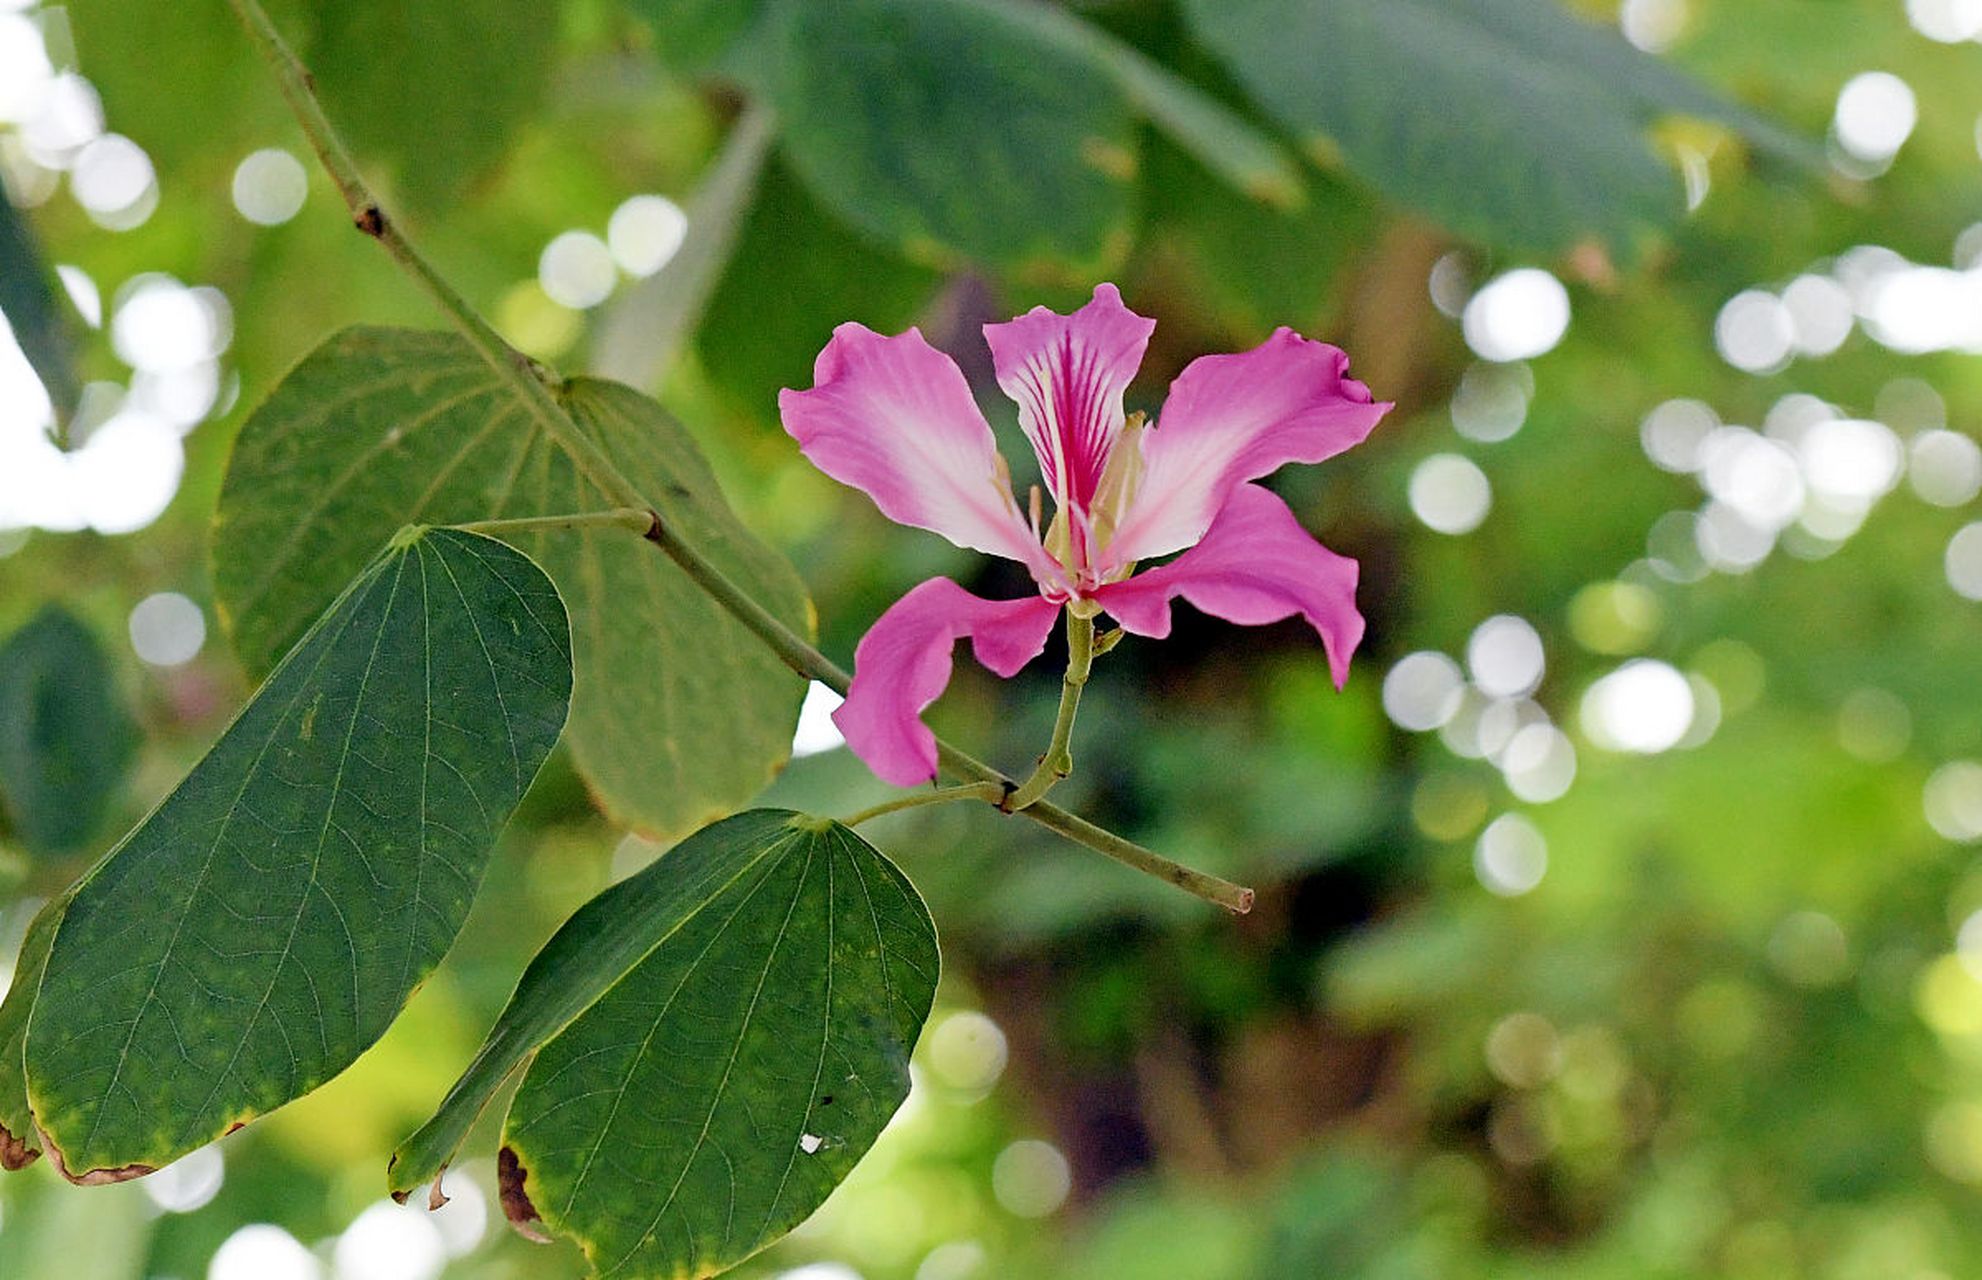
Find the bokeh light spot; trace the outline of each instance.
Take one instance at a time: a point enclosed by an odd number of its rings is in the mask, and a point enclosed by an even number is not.
[[[140,1184],[149,1199],[161,1210],[171,1213],[189,1213],[210,1203],[224,1184],[225,1161],[218,1147],[212,1144],[195,1150],[141,1180]]]
[[[1565,335],[1572,315],[1567,290],[1551,273],[1538,268],[1520,268],[1503,274],[1485,285],[1469,299],[1462,314],[1462,329],[1466,342],[1481,359],[1504,362],[1532,359],[1551,351]]]
[[[1971,760],[1957,760],[1942,765],[1930,775],[1923,790],[1923,805],[1926,818],[1935,831],[1946,839],[1959,843],[1982,842],[1982,764]]]
[[[273,1224],[256,1223],[239,1228],[221,1244],[208,1265],[207,1280],[320,1280],[324,1272],[316,1257],[288,1232]]]
[[[1527,694],[1539,685],[1545,670],[1545,653],[1539,633],[1526,620],[1514,615],[1496,615],[1478,625],[1469,638],[1466,654],[1467,667],[1475,683],[1483,693],[1495,698],[1513,698]]]
[[[335,1280],[437,1280],[449,1258],[441,1232],[423,1208],[383,1200],[366,1207],[338,1238],[333,1253]]]
[[[1026,1139],[1010,1143],[995,1159],[992,1172],[993,1192],[1000,1205],[1013,1215],[1024,1218],[1043,1218],[1061,1208],[1071,1189],[1071,1168],[1064,1155],[1049,1142]]]
[[[1634,659],[1593,683],[1580,703],[1580,724],[1592,743],[1611,751],[1646,754],[1661,753],[1680,744],[1693,720],[1695,705],[1694,690],[1686,677],[1669,664],[1652,659]]]
[[[1780,367],[1791,353],[1797,335],[1789,308],[1775,295],[1764,290],[1746,290],[1736,295],[1725,304],[1717,317],[1714,330],[1716,346],[1725,361],[1736,368],[1751,373],[1768,372]]]
[[[655,274],[671,260],[684,242],[688,227],[687,216],[674,201],[662,195],[647,194],[631,197],[615,209],[608,222],[607,243],[614,259],[620,268],[632,276],[643,277]]]
[[[133,140],[118,134],[107,134],[86,145],[77,156],[70,173],[70,188],[76,199],[96,222],[110,230],[127,230],[142,224],[154,209],[157,197],[154,168],[148,154]]]
[[[977,1011],[962,1011],[945,1018],[929,1036],[928,1061],[931,1069],[944,1083],[961,1092],[981,1095],[995,1084],[1008,1064],[1008,1048],[1005,1035],[991,1018]]]
[[[1957,507],[1972,501],[1982,489],[1982,449],[1967,435],[1947,429],[1930,429],[1914,437],[1909,447],[1908,479],[1915,494],[1924,501],[1939,507]]]
[[[1966,525],[1955,533],[1948,543],[1944,557],[1945,573],[1950,586],[1960,595],[1967,599],[1982,601],[1982,521]]]
[[[307,170],[294,155],[282,148],[265,148],[251,153],[239,163],[232,178],[232,199],[239,214],[251,223],[263,226],[277,226],[292,220],[304,205],[308,192]]]
[[[1691,473],[1699,468],[1703,444],[1721,425],[1721,420],[1711,406],[1695,399],[1676,399],[1664,402],[1649,412],[1641,422],[1640,433],[1641,444],[1648,458],[1661,469],[1680,474]]]
[[[1873,163],[1888,161],[1909,138],[1918,120],[1918,108],[1914,92],[1905,81],[1890,73],[1876,71],[1859,74],[1845,84],[1838,95],[1833,126],[1839,145],[1854,158]]]
[[[1428,456],[1413,469],[1408,486],[1408,502],[1416,517],[1434,531],[1451,535],[1464,534],[1478,528],[1490,510],[1492,501],[1491,487],[1485,473],[1470,460],[1460,455],[1446,453]]]
[[[1545,1018],[1533,1012],[1523,1011],[1507,1015],[1495,1023],[1488,1033],[1484,1047],[1485,1059],[1490,1070],[1499,1081],[1513,1088],[1532,1089],[1545,1084],[1556,1076],[1562,1065],[1562,1044],[1555,1027]]]
[[[1400,659],[1385,676],[1382,688],[1382,701],[1386,712],[1395,724],[1410,731],[1423,732],[1439,728],[1449,721],[1460,709],[1464,679],[1458,664],[1444,654],[1433,651],[1420,651]]]
[[[561,233],[547,245],[540,257],[538,279],[544,294],[560,305],[573,310],[585,310],[603,303],[611,294],[617,282],[617,270],[614,258],[606,242],[590,232],[574,230]]]
[[[1477,878],[1490,892],[1503,897],[1521,896],[1539,885],[1547,870],[1548,854],[1546,840],[1530,820],[1518,814],[1508,813],[1496,818],[1482,833],[1475,847],[1474,866]]]

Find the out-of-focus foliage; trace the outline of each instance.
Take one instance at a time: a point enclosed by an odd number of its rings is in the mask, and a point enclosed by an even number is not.
[[[30,851],[57,855],[75,852],[99,832],[106,812],[121,789],[137,745],[137,732],[116,683],[109,657],[86,625],[58,605],[50,604],[0,646],[0,807],[15,837]]]
[[[72,364],[72,342],[67,320],[55,299],[54,286],[23,214],[8,200],[0,199],[0,316],[6,317],[20,349],[41,381],[58,412],[65,417],[74,411],[79,390]]]
[[[950,809],[863,827],[929,898],[947,963],[907,1111],[820,1215],[742,1274],[833,1262],[869,1280],[1053,1277],[1921,1277],[1982,1271],[1982,926],[1961,931],[1981,906],[1977,614],[1972,456],[1982,414],[1974,329],[1982,53],[1952,0],[1581,0],[1545,20],[1608,26],[1739,109],[1826,149],[1822,173],[1776,163],[1695,101],[1629,90],[1666,72],[1606,34],[1618,70],[1573,52],[1578,108],[1469,112],[1439,44],[1382,25],[1393,6],[1302,5],[1245,50],[1213,28],[1225,6],[1122,0],[1051,9],[1098,40],[1075,48],[995,4],[858,5],[897,22],[825,29],[814,48],[751,32],[810,6],[581,1],[530,9],[534,97],[431,48],[326,38],[322,5],[275,6],[331,95],[417,57],[403,132],[343,115],[441,267],[532,354],[582,369],[634,281],[613,266],[600,310],[560,307],[546,246],[573,229],[601,236],[629,196],[690,200],[746,98],[767,98],[781,118],[704,321],[656,391],[706,452],[748,525],[800,563],[835,657],[908,584],[947,571],[994,595],[1023,587],[934,539],[899,530],[805,466],[775,424],[774,389],[802,384],[834,323],[917,324],[966,363],[1000,432],[1016,426],[984,370],[977,323],[1076,298],[1104,267],[1160,329],[1129,408],[1154,409],[1182,364],[1290,324],[1349,349],[1356,374],[1400,407],[1365,447],[1277,487],[1330,545],[1361,560],[1370,635],[1345,693],[1331,691],[1310,637],[1182,619],[1173,640],[1109,653],[1087,692],[1066,799],[1170,855],[1257,884],[1259,909],[1228,920],[1017,823]],[[142,272],[220,289],[232,306],[213,412],[184,438],[185,473],[169,510],[136,535],[0,534],[0,635],[61,599],[110,647],[142,599],[176,591],[213,610],[206,533],[234,432],[288,367],[343,325],[438,323],[311,170],[299,213],[266,227],[236,212],[235,167],[261,147],[308,153],[223,5],[74,2],[67,11],[75,67],[156,168],[156,209],[128,231],[100,227],[73,197],[74,154],[0,129],[0,163],[47,256],[96,282],[108,333],[71,318],[84,380],[134,380],[115,322]],[[78,1191],[38,1167],[1,1182],[0,1276],[281,1276],[221,1269],[271,1222],[356,1277],[408,1256],[467,1280],[582,1274],[577,1253],[502,1237],[488,1119],[433,1220],[384,1204],[383,1157],[429,1116],[492,1025],[528,959],[576,907],[657,852],[605,822],[560,754],[512,823],[458,946],[381,1043],[329,1086],[156,1181]],[[161,665],[114,646],[147,746],[98,833],[132,825],[219,735],[250,689],[215,628],[193,658]],[[1297,165],[1300,203],[1259,199],[1174,130],[1094,49],[1145,58]],[[1055,693],[1045,664],[1018,682],[965,677],[935,714],[945,734],[1017,767],[1045,741]],[[842,751],[796,760],[763,802],[844,814],[882,793]],[[924,66],[980,28],[1038,54],[952,78],[837,81],[863,67]],[[1446,177],[1306,109],[1354,87],[1355,119],[1426,130],[1434,157],[1475,138]],[[1567,331],[1501,361],[1538,313],[1490,287],[1512,268],[1544,268],[1566,287]],[[942,97],[962,85],[1061,104],[1018,169],[997,119]],[[12,935],[84,865],[30,859],[0,836]],[[1425,69],[1387,76],[1303,35],[1355,11]],[[1406,655],[1437,651],[1457,664],[1424,707],[1386,714],[1383,681]],[[1491,505],[1464,534],[1430,480],[1483,477]],[[1839,94],[1873,71],[1873,133],[1918,114],[1883,156]],[[874,37],[782,89],[765,58],[814,57],[863,30]],[[1576,156],[1623,179],[1540,182]],[[1297,68],[1270,82],[1251,61],[1272,54]],[[1414,4],[1447,23],[1479,6]]]

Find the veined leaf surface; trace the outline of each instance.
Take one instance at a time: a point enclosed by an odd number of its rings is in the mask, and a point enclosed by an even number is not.
[[[303,361],[244,425],[222,490],[215,534],[215,592],[237,649],[251,670],[265,668],[367,557],[381,527],[581,512],[616,506],[582,477],[517,397],[464,340],[452,334],[359,327],[337,334]],[[513,539],[550,572],[570,609],[577,674],[569,737],[576,761],[611,815],[656,835],[678,835],[748,801],[786,760],[805,684],[666,558],[622,528],[526,534]],[[743,527],[722,501],[715,478],[689,435],[653,401],[618,383],[576,378],[557,389],[563,405],[673,528],[796,631],[811,631],[810,605],[792,566]]]
[[[402,533],[313,626],[182,784],[69,892],[38,986],[10,991],[8,1006],[27,1003],[26,1098],[42,1136],[71,1180],[108,1183],[148,1172],[323,1084],[375,1042],[452,943],[478,887],[494,840],[559,736],[570,691],[570,638],[563,609],[548,578],[519,552],[483,536],[446,529]]]
[[[601,1277],[713,1276],[775,1240],[807,1217],[852,1169],[908,1094],[908,1058],[931,1006],[939,961],[934,926],[913,887],[883,856],[845,826],[783,811],[753,810],[707,827],[577,912],[534,960],[483,1048],[435,1116],[395,1155],[392,1184],[400,1195],[439,1175],[475,1117],[510,1073],[529,1063],[506,1120],[500,1168],[506,1212],[528,1233],[543,1229],[576,1240]]]

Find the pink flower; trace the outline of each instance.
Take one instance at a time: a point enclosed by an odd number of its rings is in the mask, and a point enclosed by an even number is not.
[[[980,663],[1005,678],[1039,655],[1062,608],[1108,613],[1130,634],[1166,637],[1174,597],[1231,622],[1256,626],[1300,614],[1319,632],[1338,688],[1364,627],[1354,602],[1357,564],[1318,545],[1279,498],[1253,482],[1290,462],[1317,463],[1362,441],[1389,407],[1348,376],[1345,353],[1282,328],[1251,352],[1197,358],[1175,380],[1159,420],[1146,429],[1126,419],[1121,400],[1143,357],[1154,323],[1126,309],[1114,285],[1102,284],[1089,303],[1067,317],[1042,308],[985,329],[1000,387],[1014,399],[1058,513],[1042,530],[1036,491],[1029,516],[1013,500],[1008,469],[958,367],[913,329],[893,338],[843,323],[816,361],[814,389],[780,393],[783,422],[808,458],[829,476],[866,492],[889,518],[1028,566],[1040,594],[1007,602],[981,599],[941,576],[917,585],[881,616],[857,646],[852,686],[835,719],[851,747],[881,778],[901,786],[931,780],[938,770],[935,738],[918,717],[948,685],[954,642],[968,636]],[[1137,575],[1137,563],[1181,551],[1177,559]]]

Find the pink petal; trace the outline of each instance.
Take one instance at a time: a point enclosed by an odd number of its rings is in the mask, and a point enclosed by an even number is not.
[[[1188,547],[1202,537],[1235,489],[1290,462],[1317,463],[1362,441],[1391,405],[1373,402],[1366,386],[1346,376],[1348,357],[1337,347],[1305,339],[1283,326],[1258,348],[1243,353],[1206,356],[1194,361],[1176,378],[1157,424],[1142,437],[1144,467],[1138,491],[1105,552],[1106,571]]]
[[[1019,405],[1021,426],[1036,449],[1046,484],[1063,510],[1086,514],[1124,421],[1122,397],[1139,366],[1155,323],[1126,309],[1114,284],[1097,285],[1090,302],[1066,317],[1041,307],[1005,323],[984,326],[1000,387]]]
[[[889,338],[852,322],[840,325],[815,363],[815,387],[808,391],[783,390],[779,402],[784,425],[810,460],[830,477],[866,492],[890,520],[938,532],[955,544],[1037,565],[1045,556],[1014,504],[992,433],[953,360],[932,348],[917,329]]]
[[[853,678],[845,701],[832,716],[853,752],[884,780],[902,787],[932,780],[938,771],[935,737],[918,717],[940,695],[952,676],[954,641],[971,636],[978,661],[997,675],[1008,678],[1041,653],[1061,607],[1039,596],[1007,601],[989,601],[969,593],[949,579],[936,577],[919,584],[883,613],[857,645]]]
[[[1200,542],[1170,563],[1096,590],[1092,597],[1129,632],[1155,638],[1166,637],[1171,629],[1171,600],[1179,596],[1206,613],[1243,625],[1262,625],[1301,614],[1322,638],[1337,688],[1346,680],[1350,658],[1364,633],[1364,622],[1355,605],[1358,564],[1321,546],[1301,527],[1282,499],[1255,484],[1240,485]]]

